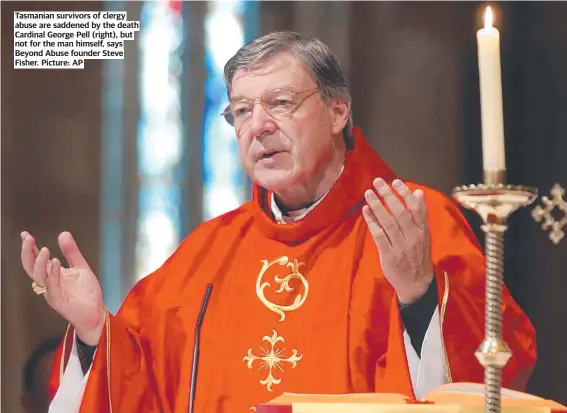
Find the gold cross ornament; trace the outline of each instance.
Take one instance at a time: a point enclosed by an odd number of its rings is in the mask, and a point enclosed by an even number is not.
[[[281,384],[281,378],[279,379],[275,378],[272,373],[273,368],[283,371],[282,363],[289,363],[293,369],[297,366],[297,361],[301,360],[303,356],[298,354],[297,350],[291,350],[292,354],[286,358],[282,358],[282,355],[285,351],[285,349],[275,349],[276,344],[279,342],[284,342],[283,337],[280,337],[275,330],[272,330],[272,336],[264,336],[262,340],[267,342],[271,345],[269,350],[261,346],[261,356],[256,356],[252,354],[252,349],[248,349],[248,355],[244,357],[244,361],[246,361],[249,369],[252,369],[253,361],[260,360],[260,366],[259,370],[268,370],[268,377],[264,380],[260,380],[261,385],[265,385],[268,391],[272,392],[272,384]]]
[[[542,197],[542,201],[545,206],[544,207],[537,205],[532,211],[532,217],[537,222],[542,222],[541,228],[545,230],[550,229],[549,237],[552,242],[556,245],[564,238],[565,234],[563,228],[567,223],[567,202],[563,197],[565,193],[565,189],[560,185],[557,182],[550,191],[551,199],[545,196]],[[558,220],[550,213],[556,208],[561,211],[563,216]]]

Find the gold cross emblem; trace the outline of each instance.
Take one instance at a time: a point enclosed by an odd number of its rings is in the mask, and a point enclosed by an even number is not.
[[[266,341],[271,345],[269,350],[261,346],[261,356],[255,356],[252,352],[251,347],[248,351],[248,355],[244,357],[243,361],[247,362],[248,369],[252,369],[254,361],[259,360],[260,365],[259,370],[268,370],[268,377],[264,380],[260,380],[260,385],[265,385],[268,391],[272,392],[272,384],[281,384],[281,377],[279,380],[273,376],[273,369],[278,369],[283,372],[282,363],[289,363],[293,369],[296,367],[298,361],[302,359],[303,356],[298,354],[297,350],[293,349],[291,356],[282,359],[282,355],[286,349],[275,349],[276,344],[279,342],[284,342],[283,337],[279,336],[275,330],[272,330],[272,336],[264,336],[262,341]]]
[[[563,228],[567,223],[567,201],[562,198],[565,193],[565,189],[556,183],[550,192],[552,196],[550,200],[546,195],[541,198],[545,206],[544,208],[538,205],[532,211],[532,217],[537,222],[543,221],[542,225],[542,229],[546,230],[551,228],[549,235],[550,240],[556,245],[564,238],[565,234]],[[556,220],[552,214],[552,211],[556,208],[563,212],[562,219]]]

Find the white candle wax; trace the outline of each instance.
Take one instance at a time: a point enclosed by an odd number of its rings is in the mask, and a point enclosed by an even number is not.
[[[505,150],[502,93],[500,49],[500,38],[499,31],[492,24],[492,13],[490,7],[487,7],[485,17],[485,27],[477,32],[481,109],[482,134],[483,170],[505,170]]]

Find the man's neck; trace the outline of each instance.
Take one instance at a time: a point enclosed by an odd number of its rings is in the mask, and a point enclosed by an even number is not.
[[[313,176],[310,182],[311,183],[298,188],[292,188],[282,191],[275,191],[275,199],[278,207],[284,215],[294,215],[295,212],[299,213],[303,210],[308,208],[327,193],[335,183],[341,174],[344,167],[344,157],[345,153],[343,152],[334,157],[326,168],[318,168],[322,172],[317,176]]]

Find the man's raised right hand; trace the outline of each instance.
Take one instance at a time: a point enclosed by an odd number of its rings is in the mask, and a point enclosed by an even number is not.
[[[63,267],[57,258],[51,259],[49,250],[44,246],[40,251],[35,244],[35,240],[27,231],[21,232],[22,244],[21,256],[23,268],[32,280],[40,286],[45,286],[48,290],[43,294],[48,304],[74,327],[79,338],[88,345],[97,345],[101,336],[105,321],[106,313],[102,299],[101,287],[95,275],[81,253],[75,241],[69,232],[63,232],[58,236],[59,247],[69,266],[68,268]]]

